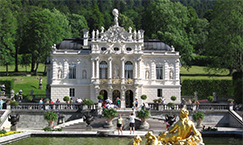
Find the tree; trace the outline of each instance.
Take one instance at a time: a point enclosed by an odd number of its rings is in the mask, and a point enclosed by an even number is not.
[[[135,30],[135,27],[131,19],[124,15],[120,13],[119,16],[118,20],[119,18],[119,24],[120,26],[125,28],[127,31],[129,27],[130,27],[134,28],[132,29]]]
[[[62,29],[58,23],[56,19],[54,14],[49,11],[51,10],[45,9],[43,10],[37,10],[33,12],[29,15],[29,19],[24,28],[25,28],[24,33],[23,43],[22,47],[26,48],[28,51],[32,56],[31,71],[36,73],[37,75],[38,67],[39,63],[44,62],[45,62],[47,55],[47,54],[50,50],[52,45],[60,41],[59,36],[61,35],[62,37]],[[35,65],[36,63],[36,67],[35,69]]]
[[[103,25],[104,27],[104,21],[105,23],[104,16],[99,10],[99,8],[96,2],[95,1],[91,9],[90,10],[90,18],[88,20],[88,25],[91,31],[94,30],[100,29]]]
[[[8,65],[13,64],[14,60],[14,51],[15,53],[14,45],[15,39],[14,35],[16,34],[17,24],[16,18],[14,16],[10,8],[9,9],[9,5],[11,5],[11,2],[6,0],[1,0],[0,3],[1,7],[0,12],[0,50],[0,55],[1,65],[5,65],[6,67],[6,75],[8,75]]]
[[[185,7],[180,3],[174,3],[169,0],[159,0],[155,2],[152,2],[150,6],[147,7],[146,12],[144,16],[142,21],[144,21],[143,25],[143,29],[145,30],[146,37],[155,38],[156,38],[162,41],[171,46],[172,44],[176,49],[176,50],[180,52],[181,58],[181,62],[183,66],[189,66],[192,58],[193,46],[191,43],[193,39],[192,39],[188,35],[188,25],[190,21],[189,17],[189,13],[187,7]]]
[[[74,37],[80,37],[83,29],[85,28],[88,29],[88,25],[86,19],[85,20],[84,16],[76,14],[70,14],[69,17],[69,21],[71,28],[71,36]]]
[[[242,58],[243,54],[243,1],[235,0],[227,0],[223,1],[219,1],[216,5],[213,11],[212,15],[212,19],[210,23],[210,29],[208,41],[205,47],[206,56],[215,57],[209,66],[210,70],[220,71],[225,68],[229,69],[231,74],[234,70],[242,73],[243,69],[243,62]]]

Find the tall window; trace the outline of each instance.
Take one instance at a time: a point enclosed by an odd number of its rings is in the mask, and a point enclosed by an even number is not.
[[[156,64],[156,79],[163,79],[163,65],[159,64]]]
[[[128,79],[128,78],[132,79],[133,77],[133,66],[132,62],[129,61],[125,63],[125,78]]]
[[[69,79],[76,79],[76,65],[74,64],[70,64],[69,67]]]
[[[162,89],[157,89],[157,97],[162,97]]]
[[[70,88],[70,97],[75,97],[75,88]]]
[[[108,67],[106,62],[104,61],[102,61],[99,66],[100,67],[99,72],[99,78],[102,79],[107,79],[107,69]]]

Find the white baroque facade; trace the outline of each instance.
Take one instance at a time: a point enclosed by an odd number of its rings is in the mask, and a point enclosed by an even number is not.
[[[148,96],[146,102],[153,102],[153,100],[163,96],[166,98],[166,103],[171,102],[170,97],[174,96],[178,97],[175,103],[179,103],[181,99],[180,71],[179,66],[180,62],[179,57],[179,52],[176,52],[173,46],[171,47],[156,39],[144,39],[144,31],[140,30],[136,31],[129,28],[128,32],[118,24],[118,12],[115,8],[113,12],[115,24],[106,31],[101,26],[101,31],[97,30],[93,30],[90,39],[88,30],[83,30],[83,38],[65,39],[61,42],[53,46],[50,56],[49,64],[47,66],[47,94],[50,94],[52,100],[61,99],[65,96],[73,97],[73,101],[77,98],[87,98],[97,102],[97,97],[100,93],[104,96],[104,100],[108,98],[115,101],[117,97],[121,97],[121,108],[130,108],[136,96],[141,105],[142,100],[139,97],[144,94]]]

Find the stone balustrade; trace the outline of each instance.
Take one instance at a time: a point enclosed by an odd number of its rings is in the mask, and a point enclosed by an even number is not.
[[[230,106],[229,104],[225,103],[201,103],[198,108],[198,110],[229,110]],[[160,111],[165,110],[180,110],[183,106],[180,104],[175,104],[175,107],[172,108],[167,105],[168,104],[152,103],[148,103],[148,107],[149,106],[151,110],[156,110]],[[188,110],[197,110],[197,106],[195,104],[189,105],[187,104],[186,106]]]
[[[68,104],[66,103],[52,103],[54,104],[48,103],[41,104],[35,103],[19,103],[18,106],[14,106],[10,107],[10,106],[7,108],[11,108],[13,110],[71,110],[75,111],[80,110],[84,110],[88,109],[90,110],[95,109],[96,111],[97,107],[97,104],[93,105],[84,105],[82,102],[81,104],[73,103]]]

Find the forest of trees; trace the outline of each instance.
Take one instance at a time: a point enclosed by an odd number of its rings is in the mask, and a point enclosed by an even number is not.
[[[78,37],[82,37],[82,29],[87,28],[90,32],[94,29],[100,29],[102,25],[106,29],[113,25],[113,16],[111,12],[116,7],[119,11],[119,24],[127,29],[130,26],[137,30],[141,29],[145,30],[145,38],[155,38],[160,40],[171,46],[172,45],[180,52],[182,65],[188,68],[191,66],[195,56],[203,55],[205,58],[210,60],[210,63],[206,64],[210,68],[217,70],[224,68],[228,69],[232,71],[242,72],[243,36],[243,0],[148,0],[0,0],[0,65],[6,66],[6,72],[9,65],[15,65],[15,71],[18,72],[18,65],[31,65],[31,72],[37,72],[39,63],[44,63],[47,57],[52,45],[61,41],[65,38]]]

